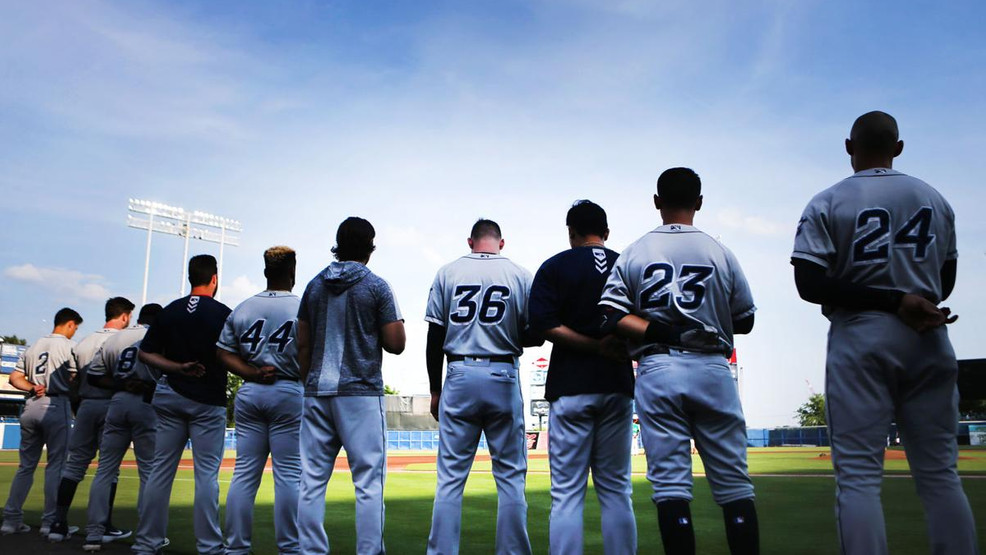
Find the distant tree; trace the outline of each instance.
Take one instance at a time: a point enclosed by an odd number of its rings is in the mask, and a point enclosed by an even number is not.
[[[27,341],[15,335],[5,336],[0,336],[0,340],[4,343],[8,343],[16,345],[26,345]]]
[[[825,408],[825,400],[824,395],[815,393],[811,395],[805,403],[796,410],[796,416],[800,426],[822,426],[826,425]]]
[[[239,388],[243,385],[244,381],[241,377],[231,373],[229,373],[227,379],[227,385],[226,389],[227,397],[227,427],[231,427],[235,426],[234,411],[234,401]]]
[[[397,389],[385,384],[384,387],[384,394],[387,395],[398,395],[401,393]]]

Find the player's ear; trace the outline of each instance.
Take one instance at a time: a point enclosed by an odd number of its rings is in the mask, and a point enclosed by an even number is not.
[[[653,197],[653,199],[654,205],[657,210],[660,211],[662,207],[662,203],[659,196],[656,193]]]
[[[609,237],[610,230],[608,229],[607,228],[603,234],[602,239],[605,241],[607,241]]]
[[[893,157],[895,157],[899,156],[902,152],[904,146],[904,142],[902,140],[898,140],[895,146]]]
[[[270,278],[269,273],[267,268],[265,266],[264,271],[264,277],[268,279]]]
[[[501,250],[504,248],[505,242],[502,238],[499,242],[499,249]]]
[[[703,203],[704,198],[703,195],[700,195],[697,200],[695,206],[695,211],[697,211],[701,210]]]
[[[467,239],[467,244],[471,251],[473,248],[474,242],[472,238],[470,237],[468,238]]]
[[[854,150],[852,140],[847,138],[846,140],[845,138],[845,148],[846,152],[849,156],[853,156],[854,154]]]

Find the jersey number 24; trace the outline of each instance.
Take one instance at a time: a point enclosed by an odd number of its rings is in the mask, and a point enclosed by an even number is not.
[[[925,260],[929,247],[935,240],[935,235],[930,233],[934,212],[933,208],[927,206],[919,208],[891,238],[891,217],[889,211],[883,208],[871,208],[860,211],[856,221],[856,231],[864,233],[853,242],[853,263],[879,263],[889,261],[892,247],[913,247],[913,258],[918,261]]]

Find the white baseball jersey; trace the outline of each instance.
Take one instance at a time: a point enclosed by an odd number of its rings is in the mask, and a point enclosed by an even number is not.
[[[471,356],[519,355],[523,352],[522,333],[527,327],[528,301],[533,278],[530,272],[502,256],[483,253],[471,253],[446,265],[439,270],[429,293],[425,321],[446,327],[445,353],[452,355]]]
[[[227,318],[223,330],[217,343],[219,348],[239,355],[256,367],[274,366],[281,377],[297,380],[300,376],[297,354],[296,331],[300,300],[296,295],[285,291],[263,291],[239,304]]]
[[[140,344],[148,330],[147,326],[139,325],[119,331],[104,342],[89,368],[88,374],[98,376],[107,375],[119,380],[135,379],[150,382],[156,382],[160,377],[160,372],[140,361],[138,355]]]
[[[93,361],[104,342],[113,334],[119,331],[113,328],[103,328],[85,338],[76,345],[73,350],[78,371],[79,389],[79,396],[84,399],[111,399],[114,391],[93,386],[88,383],[87,374]]]
[[[55,395],[67,395],[70,391],[71,376],[77,373],[75,358],[72,351],[76,344],[63,335],[52,333],[40,339],[33,345],[28,348],[18,360],[15,371],[24,373],[27,379],[34,385],[44,385],[48,394]]]
[[[810,261],[827,268],[829,276],[861,285],[884,289],[894,289],[922,296],[936,303],[941,302],[942,288],[940,272],[945,261],[957,259],[954,212],[942,195],[925,182],[891,169],[876,168],[859,172],[818,194],[808,204],[799,222],[792,257]]]
[[[600,304],[653,321],[673,325],[697,324],[714,327],[720,338],[719,350],[731,352],[733,345],[733,322],[751,315],[755,310],[752,294],[737,259],[724,245],[693,226],[673,224],[659,227],[636,241],[621,253],[602,293]],[[636,357],[646,349],[647,345],[631,344],[631,354]]]

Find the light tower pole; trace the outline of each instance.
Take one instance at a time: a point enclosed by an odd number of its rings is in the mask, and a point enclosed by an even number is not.
[[[136,199],[129,199],[128,227],[147,230],[145,265],[141,305],[146,305],[152,233],[156,232],[184,238],[184,245],[179,296],[184,296],[187,279],[187,264],[190,238],[219,244],[219,252],[217,281],[221,284],[224,246],[239,246],[238,234],[242,231],[242,226],[238,221],[199,211],[188,211],[182,208],[155,202]],[[217,295],[217,300],[222,291],[221,287]]]

